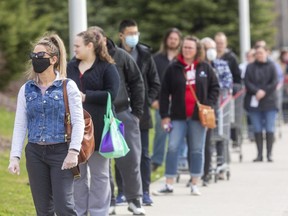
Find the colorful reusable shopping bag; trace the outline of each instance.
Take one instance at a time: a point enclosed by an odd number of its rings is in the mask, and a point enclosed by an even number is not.
[[[121,121],[114,117],[113,112],[111,106],[111,98],[110,93],[108,93],[107,104],[106,113],[104,116],[104,126],[100,145],[99,152],[103,157],[108,158],[117,158],[125,156],[129,151],[130,150],[128,147],[124,137],[124,125]]]

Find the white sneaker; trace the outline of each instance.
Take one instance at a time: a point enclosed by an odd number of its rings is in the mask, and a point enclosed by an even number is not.
[[[145,215],[145,211],[143,207],[142,207],[139,199],[134,199],[129,202],[128,203],[128,210],[134,214],[132,215]]]
[[[116,207],[114,206],[110,206],[109,209],[109,215],[116,215],[116,212],[115,211]]]
[[[191,188],[191,195],[200,196],[201,194],[197,186],[196,185],[192,185]]]

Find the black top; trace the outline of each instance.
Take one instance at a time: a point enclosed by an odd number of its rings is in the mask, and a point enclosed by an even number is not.
[[[244,81],[246,88],[246,93],[244,101],[244,106],[246,110],[251,111],[264,111],[277,110],[277,96],[276,89],[278,81],[277,73],[273,62],[269,60],[267,62],[263,63],[256,61],[248,65],[246,71]],[[259,102],[258,107],[251,107],[250,103],[251,101],[251,97],[256,94],[259,89],[265,90],[266,94]]]
[[[81,74],[78,67],[81,60],[74,59],[69,62],[67,68],[67,77],[75,81],[80,91],[86,94],[86,98],[83,104],[83,108],[89,112],[92,117],[94,126],[95,146],[95,150],[99,151],[99,147],[101,140],[102,133],[104,126],[104,114],[106,113],[107,95],[108,91],[111,95],[112,102],[114,100],[118,92],[119,86],[119,76],[115,65],[108,63],[98,59],[97,57],[91,68],[86,71],[80,79]]]

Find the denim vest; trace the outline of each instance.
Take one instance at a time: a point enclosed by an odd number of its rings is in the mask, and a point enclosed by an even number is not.
[[[48,144],[62,143],[65,142],[65,130],[64,123],[65,107],[64,103],[63,96],[62,80],[56,80],[46,91],[44,95],[42,95],[41,90],[36,84],[35,81],[28,81],[25,86],[26,109],[27,113],[28,131],[28,141],[33,143]]]

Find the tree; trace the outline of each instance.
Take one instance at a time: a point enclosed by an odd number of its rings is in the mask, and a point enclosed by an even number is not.
[[[0,88],[5,87],[12,78],[25,70],[25,64],[27,61],[29,56],[30,42],[40,35],[38,34],[46,29],[47,23],[49,23],[49,15],[45,15],[37,19],[36,20],[34,16],[35,6],[27,4],[29,0],[20,0],[22,1],[14,0],[0,1],[0,27],[1,31],[0,36],[0,48],[1,58],[0,77],[1,75],[0,84]]]

